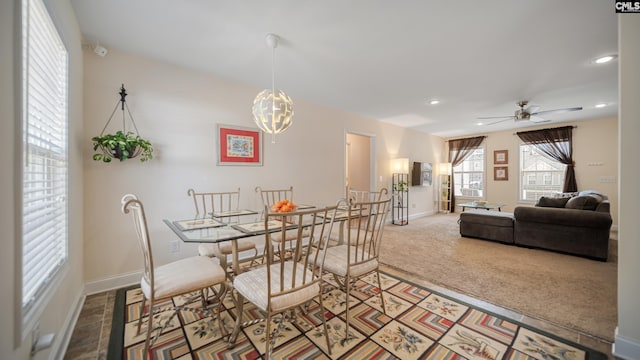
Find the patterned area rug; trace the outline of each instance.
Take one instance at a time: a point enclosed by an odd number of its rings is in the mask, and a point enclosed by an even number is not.
[[[349,300],[328,275],[322,292],[328,325],[332,356],[328,356],[318,304],[314,302],[305,313],[298,311],[295,323],[287,324],[278,337],[273,355],[275,359],[526,359],[607,359],[604,354],[542,331],[526,326],[386,274],[382,274],[382,284],[386,315],[382,313],[378,288],[374,275],[357,282],[358,291],[353,291]],[[217,320],[201,317],[185,311],[173,319],[152,347],[152,359],[261,359],[264,355],[264,323],[258,323],[243,329],[233,349],[227,349],[227,344],[219,329]],[[139,336],[135,335],[141,297],[140,288],[118,290],[108,355],[108,359],[142,359],[145,324]],[[227,294],[221,314],[226,329],[231,333],[236,315],[233,300]],[[260,318],[258,309],[247,303],[244,308],[244,321]],[[345,338],[345,311],[347,304],[350,308],[350,334]],[[166,302],[166,306],[179,305],[184,301],[178,297]],[[170,312],[157,314],[161,322],[169,317]]]

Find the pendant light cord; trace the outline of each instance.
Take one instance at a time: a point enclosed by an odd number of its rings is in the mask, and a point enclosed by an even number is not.
[[[275,116],[275,100],[276,96],[275,91],[275,49],[277,46],[277,42],[273,44],[272,49],[272,97],[271,120],[271,124],[270,124],[272,129],[274,128]],[[276,143],[276,136],[275,131],[272,131],[272,143]]]
[[[275,49],[276,45],[274,45],[272,49],[272,92],[274,95],[275,97]]]

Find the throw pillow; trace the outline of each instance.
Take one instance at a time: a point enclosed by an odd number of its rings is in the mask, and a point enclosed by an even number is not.
[[[586,191],[582,191],[577,195],[588,195],[596,197],[600,202],[604,200],[607,200],[608,198],[606,195],[602,194],[599,192],[592,190],[584,190]]]
[[[596,197],[589,195],[583,195],[570,198],[567,203],[564,208],[574,209],[587,210],[595,210],[600,201]]]
[[[573,197],[578,196],[579,193],[577,192],[563,192],[559,193],[554,193],[553,196],[555,198],[566,198],[568,199]]]
[[[535,205],[535,206],[540,207],[545,207],[564,208],[567,203],[570,199],[571,198],[556,198],[546,197],[542,196],[538,201]]]

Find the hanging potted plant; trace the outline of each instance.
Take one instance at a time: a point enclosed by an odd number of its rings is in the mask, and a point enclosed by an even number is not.
[[[93,144],[93,150],[97,152],[93,156],[93,160],[107,162],[111,162],[113,157],[122,161],[139,156],[142,162],[152,159],[153,148],[150,142],[141,138],[141,137],[130,131],[125,134],[123,131],[118,131],[114,134],[108,134],[100,136],[96,136],[92,138]]]
[[[120,91],[120,98],[100,135],[92,138],[94,151],[93,160],[107,162],[111,162],[113,158],[123,161],[140,156],[140,161],[144,162],[153,158],[152,154],[153,150],[152,144],[148,141],[143,139],[138,135],[137,128],[126,103],[125,98],[127,94],[123,84]],[[123,124],[123,130],[119,130],[114,134],[103,134],[114,115],[118,105],[121,105]],[[125,132],[125,106],[136,132],[128,131]]]

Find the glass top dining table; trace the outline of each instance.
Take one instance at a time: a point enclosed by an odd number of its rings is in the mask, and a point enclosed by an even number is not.
[[[179,220],[174,220],[164,219],[163,221],[183,242],[190,243],[217,243],[231,241],[232,249],[232,267],[235,274],[239,273],[238,249],[236,240],[265,234],[267,231],[274,232],[282,229],[282,222],[275,220],[270,221],[265,228],[264,220],[248,220],[245,222],[232,223],[230,224],[223,221],[224,217],[214,217],[210,215],[210,217],[202,218]],[[342,222],[348,218],[348,209],[337,209],[334,220]],[[249,210],[242,210],[243,215],[255,215],[259,213]],[[287,230],[297,228],[297,224],[290,224],[285,226]],[[309,219],[302,226],[307,227],[313,225]],[[306,205],[303,209],[310,209],[314,207]],[[319,218],[317,223],[321,223],[325,219]]]

